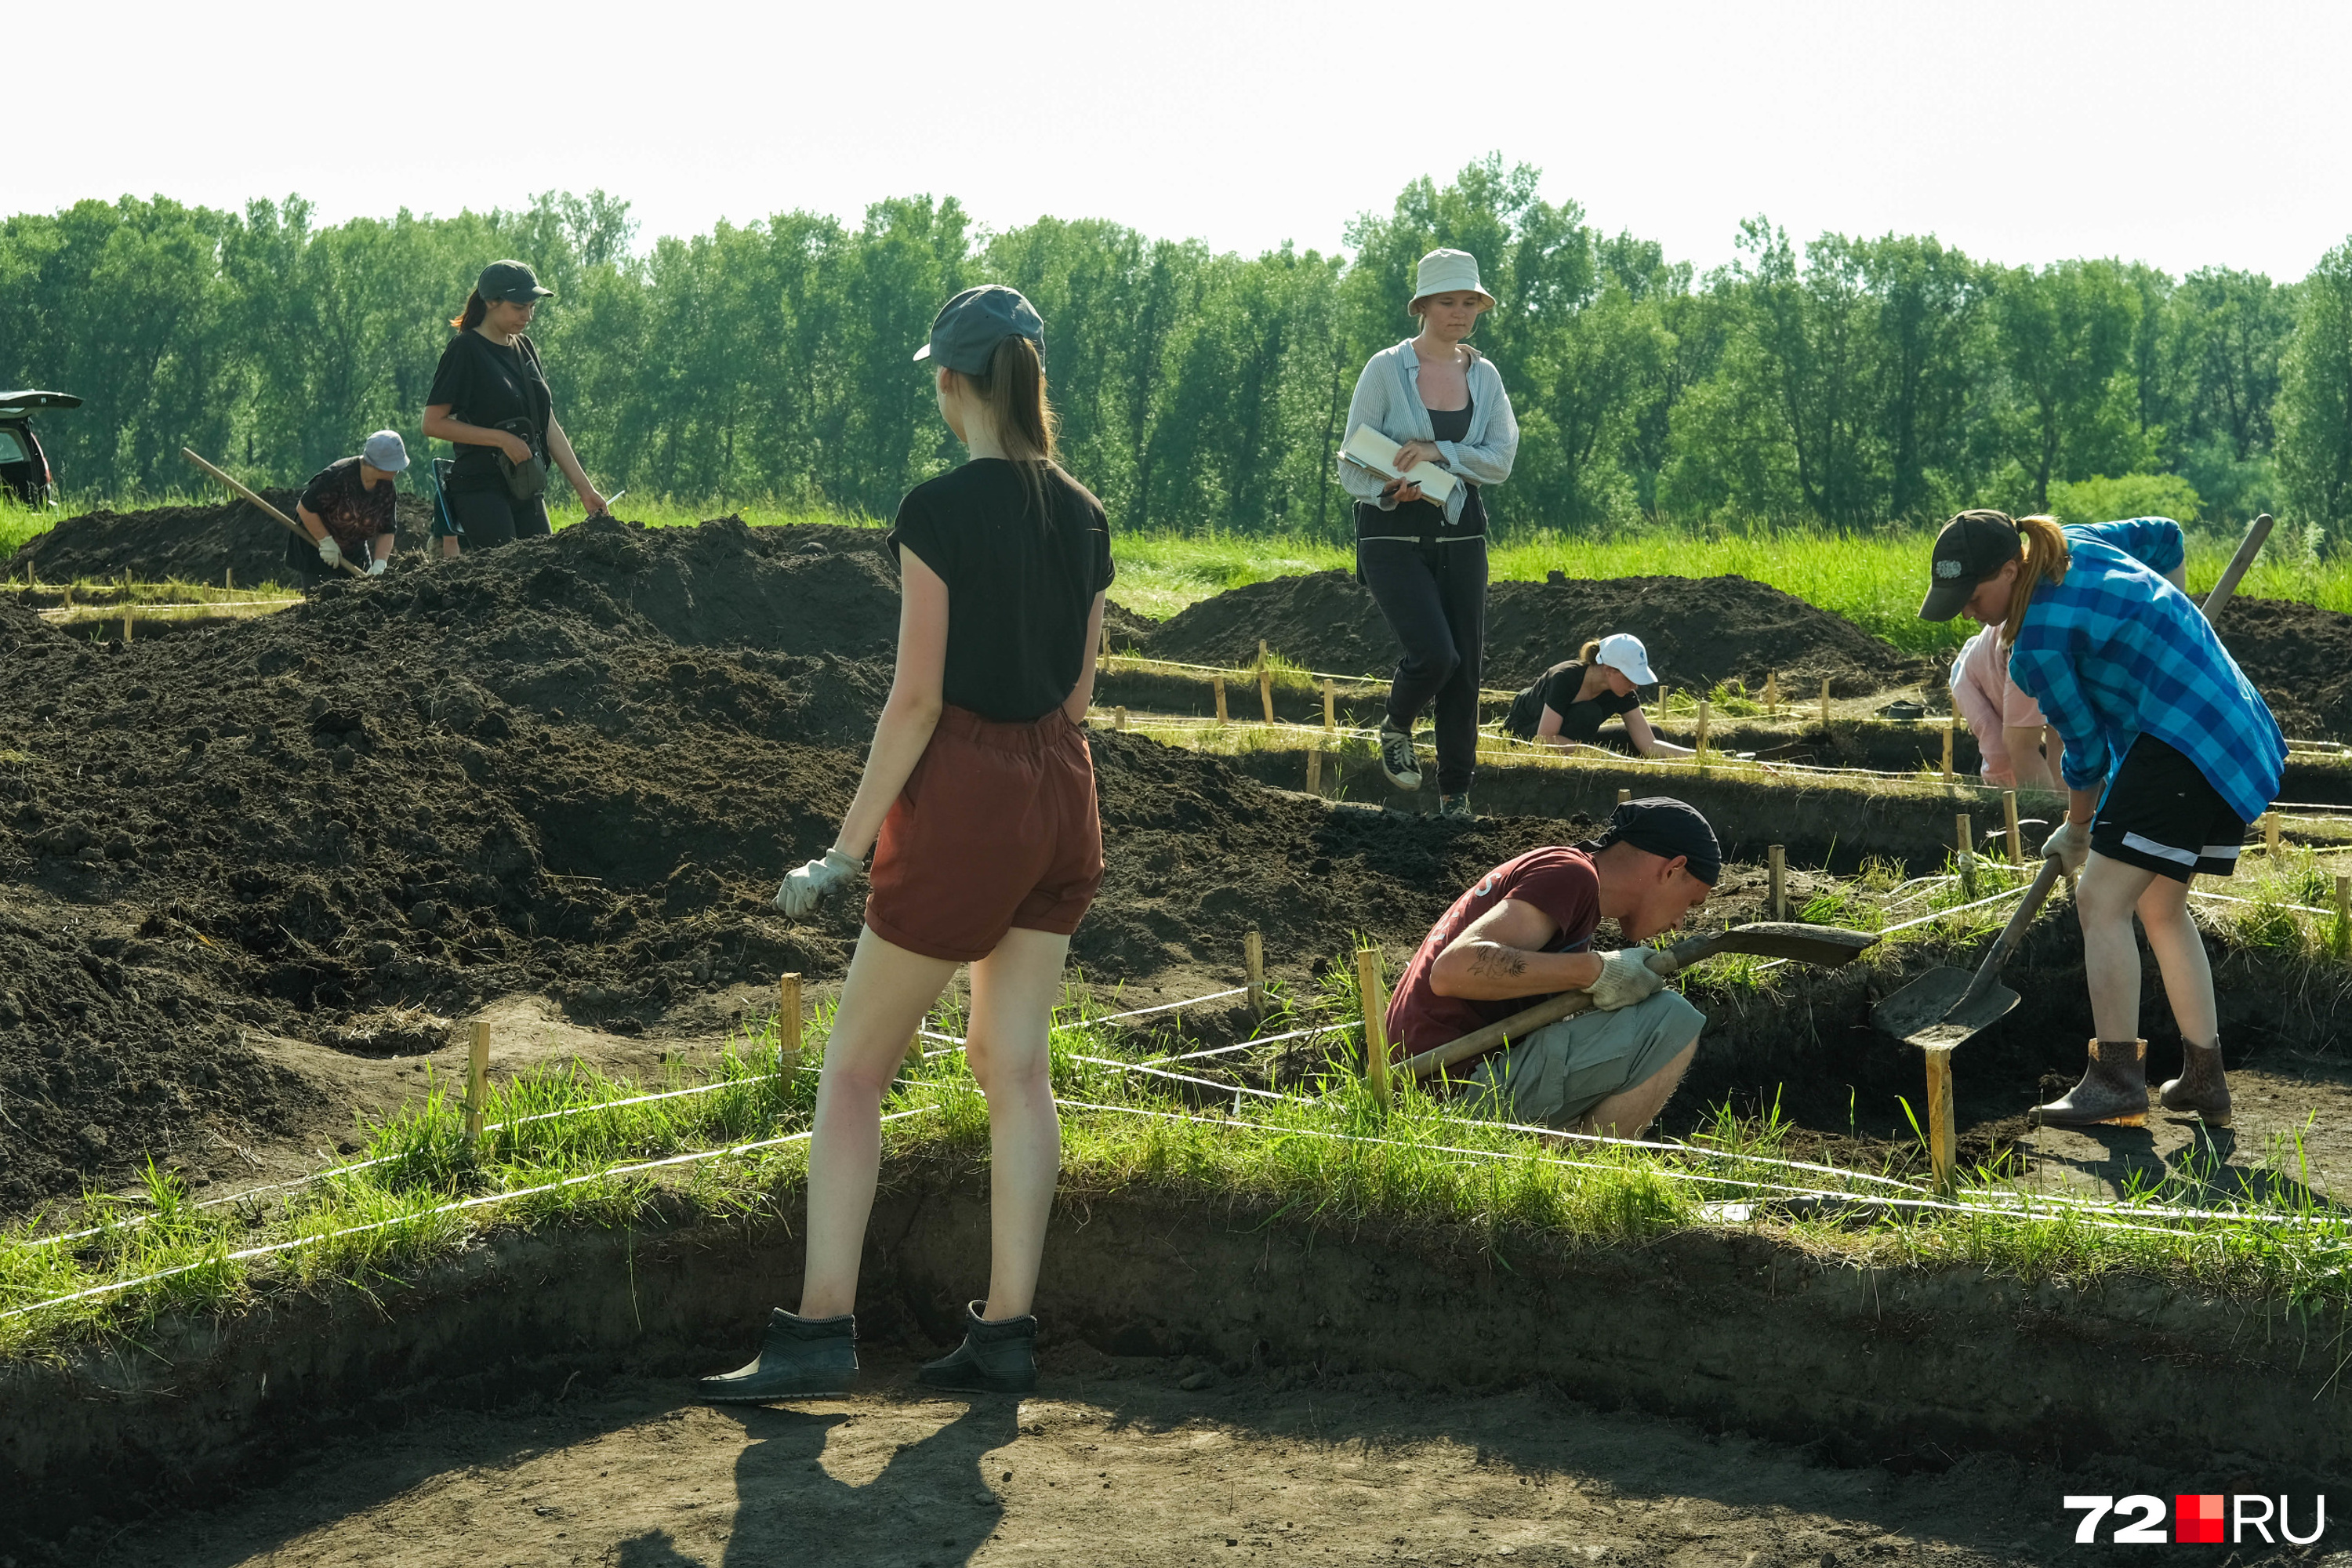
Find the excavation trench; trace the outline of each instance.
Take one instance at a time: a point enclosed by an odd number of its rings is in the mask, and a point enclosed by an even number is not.
[[[1050,1337],[1118,1355],[1197,1355],[1229,1370],[1277,1366],[1305,1376],[1370,1370],[1478,1390],[1533,1384],[1604,1408],[1633,1408],[1820,1447],[1842,1462],[1938,1468],[1979,1449],[2074,1466],[2099,1453],[2157,1460],[2229,1450],[2273,1477],[2342,1475],[2352,1463],[2352,1398],[2333,1375],[2343,1326],[2125,1278],[2088,1288],[2026,1284],[1969,1269],[1877,1269],[1829,1264],[1759,1232],[1697,1230],[1637,1247],[1570,1245],[1551,1237],[1328,1225],[1139,1186],[1067,1196],[1055,1220],[1039,1310]],[[411,1280],[277,1302],[236,1319],[173,1321],[106,1351],[0,1371],[0,1526],[32,1537],[272,1480],[324,1441],[400,1426],[439,1409],[551,1398],[618,1373],[683,1378],[740,1361],[772,1303],[794,1300],[800,1250],[797,1215],[759,1225],[688,1222],[625,1233],[571,1229],[500,1237]],[[899,1171],[874,1213],[860,1317],[866,1343],[921,1350],[951,1342],[963,1299],[987,1270],[984,1173],[929,1164]]]

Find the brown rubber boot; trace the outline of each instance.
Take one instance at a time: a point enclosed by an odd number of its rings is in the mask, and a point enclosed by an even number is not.
[[[2184,1041],[2185,1062],[2182,1075],[2161,1085],[2158,1098],[2165,1110],[2199,1116],[2207,1125],[2225,1128],[2231,1125],[2231,1098],[2222,1064],[2221,1049],[2217,1039],[2212,1045],[2200,1046]]]
[[[2077,1085],[2055,1101],[2035,1107],[2031,1116],[2037,1124],[2055,1126],[2144,1125],[2149,1106],[2145,1074],[2146,1040],[2105,1041],[2095,1038],[2089,1042],[2089,1060],[2084,1076]]]

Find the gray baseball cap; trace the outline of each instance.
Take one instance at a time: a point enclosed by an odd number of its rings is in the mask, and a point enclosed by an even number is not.
[[[519,260],[505,259],[492,262],[480,272],[476,288],[484,300],[527,303],[554,295],[554,291],[541,285],[532,268]]]
[[[993,283],[967,289],[951,298],[935,316],[929,342],[914,353],[914,362],[929,362],[969,375],[985,374],[997,346],[1006,336],[1023,336],[1036,345],[1041,361],[1045,353],[1044,327],[1038,312],[1017,289]]]
[[[372,434],[366,438],[362,451],[362,460],[374,468],[386,473],[397,473],[404,469],[410,462],[402,437],[393,429],[383,429]]]

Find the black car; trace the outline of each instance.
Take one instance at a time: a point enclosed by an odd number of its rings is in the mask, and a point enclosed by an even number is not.
[[[58,392],[27,389],[0,393],[0,487],[25,505],[39,507],[54,504],[58,497],[55,482],[44,450],[31,429],[29,416],[37,410],[78,408],[83,400],[76,395]]]

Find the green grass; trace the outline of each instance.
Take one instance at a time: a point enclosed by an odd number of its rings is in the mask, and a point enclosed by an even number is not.
[[[272,1296],[394,1287],[488,1232],[562,1226],[611,1229],[778,1212],[805,1179],[805,1143],[791,1142],[651,1169],[626,1169],[694,1152],[792,1137],[807,1127],[828,1016],[819,1011],[799,1073],[779,1074],[772,1025],[738,1039],[698,1093],[630,1105],[613,1103],[646,1090],[581,1066],[528,1073],[491,1089],[484,1143],[469,1148],[454,1085],[364,1130],[359,1156],[311,1184],[236,1202],[197,1206],[175,1177],[151,1170],[143,1194],[126,1199],[94,1194],[37,1227],[95,1233],[44,1246],[32,1221],[0,1234],[0,1355],[52,1355],[72,1342],[131,1336],[163,1313],[237,1311]],[[1905,1194],[1884,1172],[1797,1171],[1777,1163],[1786,1124],[1717,1112],[1683,1151],[1537,1140],[1404,1087],[1381,1109],[1349,1064],[1348,1034],[1333,1032],[1327,1066],[1288,1099],[1197,1107],[1164,1092],[1174,1086],[1085,1059],[1133,1054],[1094,1006],[1069,1008],[1054,1038],[1054,1086],[1065,1100],[1065,1196],[1149,1190],[1171,1202],[1261,1208],[1323,1225],[1376,1223],[1414,1233],[1582,1247],[1636,1246],[1710,1223],[1709,1203],[1757,1198],[1757,1183],[1811,1188],[1852,1199]],[[1970,1264],[2032,1279],[2132,1272],[2304,1306],[2352,1306],[2345,1220],[2315,1212],[2232,1211],[2211,1218],[2148,1217],[2124,1230],[2064,1203],[2021,1207],[1996,1173],[1978,1172],[1972,1212],[1888,1207],[1807,1219],[1782,1214],[1758,1218],[1820,1255],[1881,1263]],[[987,1109],[960,1055],[946,1054],[914,1068],[887,1103],[886,1163],[970,1169],[986,1158]],[[1352,963],[1338,963],[1310,994],[1278,994],[1265,1033],[1358,1021]],[[2179,1198],[2176,1183],[2140,1194],[2143,1208]],[[1794,974],[1786,968],[1743,982],[1766,992]],[[76,1302],[57,1298],[143,1279]]]

